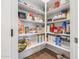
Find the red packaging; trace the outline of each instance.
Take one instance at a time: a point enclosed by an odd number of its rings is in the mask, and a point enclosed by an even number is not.
[[[62,33],[62,26],[60,26],[56,29],[59,31],[56,32],[61,33]]]
[[[29,12],[29,16],[33,16],[32,12]]]
[[[57,29],[54,24],[51,24],[50,28],[50,32],[56,33],[57,31]]]
[[[54,4],[54,8],[58,8],[60,5],[60,1],[58,0],[56,0]]]

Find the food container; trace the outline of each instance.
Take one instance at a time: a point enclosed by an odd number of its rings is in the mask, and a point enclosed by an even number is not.
[[[18,50],[19,54],[20,52],[24,51],[27,46],[26,40],[24,39],[20,39],[18,42]]]

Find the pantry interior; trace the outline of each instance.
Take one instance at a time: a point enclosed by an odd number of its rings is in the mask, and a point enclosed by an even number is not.
[[[69,59],[68,58],[70,59],[70,18],[71,20],[70,15],[70,1],[68,0],[50,0],[46,3],[45,3],[41,0],[18,0],[18,57],[19,59],[23,59],[27,57],[32,55],[33,54],[38,52],[46,48],[47,49],[48,49],[54,52],[58,55],[65,55],[67,57],[69,57],[65,59]],[[65,58],[64,56],[63,58]]]

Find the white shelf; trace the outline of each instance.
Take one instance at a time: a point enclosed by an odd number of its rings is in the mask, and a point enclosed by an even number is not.
[[[53,21],[49,22],[47,22],[47,24],[56,23],[62,22],[65,21],[71,21],[68,19],[62,19],[64,20],[59,20],[55,21],[51,22]]]
[[[61,34],[57,33],[47,32],[47,34],[57,35],[64,36],[70,36],[70,34]]]
[[[18,6],[19,8],[23,10],[26,10],[31,11],[35,13],[44,15],[44,12],[41,10],[31,7],[20,2],[19,1]]]
[[[57,8],[50,11],[48,11],[48,15],[50,15],[61,11],[62,10],[70,7],[70,3],[67,3]]]
[[[25,47],[27,48],[24,50],[28,50],[41,45],[45,43],[43,42],[39,43],[38,43],[29,47]]]
[[[68,52],[70,52],[70,47],[66,46],[62,44],[61,46],[58,46],[49,42],[40,42],[42,43],[38,43],[29,47],[28,47],[24,50],[28,50],[41,45],[44,44],[52,45],[53,46],[60,49],[64,50]]]
[[[37,43],[31,46],[26,48],[23,52],[19,53],[19,57],[22,59],[31,55],[45,48],[47,48],[47,46],[51,46],[53,47],[52,50],[54,50],[54,48],[59,48],[57,49],[59,50],[60,48],[61,51],[59,52],[64,51],[69,54],[70,52],[70,47],[62,46],[63,47],[59,46],[58,46],[54,44],[47,42],[40,42],[42,43]],[[50,48],[52,47],[48,47]],[[56,50],[56,49],[55,49],[55,50]]]
[[[70,52],[70,47],[66,46],[63,45],[63,44],[60,46],[58,46],[52,43],[48,42],[46,43],[48,44],[55,47],[65,51]]]
[[[19,37],[22,37],[29,36],[37,35],[40,34],[38,35],[43,34],[45,33],[28,33],[26,34],[19,34]]]
[[[37,25],[37,23],[41,24],[45,24],[45,22],[40,22],[32,21],[31,19],[31,21],[24,19],[20,19],[20,21],[30,23],[36,23]]]
[[[38,43],[29,47],[26,47],[26,48],[23,52],[25,51],[33,48],[39,46],[43,44],[47,44],[55,47],[66,51],[69,52],[70,52],[70,47],[62,45],[60,46],[58,46],[49,42],[40,42],[42,43]]]

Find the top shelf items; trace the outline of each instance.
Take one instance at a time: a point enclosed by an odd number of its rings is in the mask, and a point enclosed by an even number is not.
[[[23,10],[26,10],[34,12],[34,13],[44,15],[44,12],[42,10],[32,7],[34,6],[28,5],[26,4],[28,3],[23,3],[19,2],[18,4],[19,6],[18,7]]]
[[[58,8],[53,9],[47,12],[48,15],[50,15],[60,12],[60,11],[65,9],[69,9],[70,5],[69,1],[68,3],[64,4],[63,5],[58,7]]]

